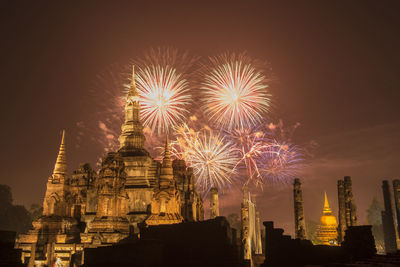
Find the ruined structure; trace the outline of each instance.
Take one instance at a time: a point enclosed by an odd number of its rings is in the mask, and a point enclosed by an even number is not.
[[[385,252],[388,253],[392,253],[396,252],[398,247],[397,240],[397,233],[395,225],[395,220],[394,216],[393,211],[392,199],[390,191],[390,186],[388,181],[384,180],[382,183],[383,196],[384,200],[384,206],[385,210],[382,213],[382,220],[384,236]]]
[[[175,159],[172,164],[173,167],[174,179],[176,182],[176,187],[180,194],[181,204],[181,214],[185,221],[190,222],[204,220],[204,214],[203,203],[202,199],[200,195],[196,190],[194,179],[193,169],[186,166],[185,160]]]
[[[345,231],[347,227],[346,222],[346,214],[344,191],[344,181],[339,179],[337,184],[338,190],[338,206],[339,210],[338,215],[339,220],[338,229],[338,241],[339,243],[343,242],[345,234]]]
[[[326,192],[325,193],[325,199],[324,203],[323,214],[320,219],[320,224],[317,231],[317,236],[320,245],[336,245],[338,244],[337,240],[338,236],[337,227],[338,226],[336,218],[332,213],[332,211],[330,208],[327,197]]]
[[[295,228],[295,238],[304,239],[306,239],[306,230],[304,214],[302,192],[300,179],[296,178],[294,181],[294,187],[293,191],[294,195],[294,206]]]
[[[68,177],[65,144],[65,131],[62,135],[62,139],[53,174],[48,178],[46,192],[43,204],[44,209],[43,216],[33,222],[34,229],[25,234],[21,234],[16,240],[16,248],[22,249],[23,262],[31,266],[43,264],[50,266],[56,262],[66,265],[71,263],[81,264],[84,249],[112,245],[129,236],[138,234],[140,230],[138,226],[179,223],[183,221],[190,221],[195,222],[204,219],[203,202],[195,187],[193,172],[182,160],[171,162],[167,143],[162,164],[151,157],[144,147],[145,138],[140,120],[140,110],[139,95],[134,80],[134,71],[131,84],[126,96],[125,117],[122,127],[122,132],[119,138],[120,146],[118,152],[110,152],[103,158],[101,169],[97,172],[92,169],[89,164],[82,164]]]
[[[338,180],[338,192],[339,214],[338,239],[339,243],[343,242],[346,229],[350,226],[358,226],[358,219],[356,207],[354,200],[352,189],[352,182],[350,176],[345,176],[343,180]]]
[[[346,222],[347,226],[357,226],[358,224],[358,219],[356,207],[354,200],[352,188],[352,184],[351,177],[349,176],[345,176],[344,179],[344,195],[345,199],[346,217]]]
[[[215,187],[214,187],[210,189],[210,219],[213,219],[219,216],[219,204],[218,193],[218,189]]]
[[[151,214],[146,220],[146,225],[172,224],[179,223],[183,221],[181,214],[181,199],[178,190],[176,190],[175,181],[173,178],[173,171],[172,164],[170,156],[168,138],[165,147],[164,156],[162,164],[160,177],[158,183],[154,189],[154,193],[151,205]]]
[[[397,225],[397,231],[399,239],[400,237],[400,180],[396,179],[397,180],[393,180],[393,184],[394,200],[396,213]]]
[[[261,233],[259,213],[256,211],[256,207],[255,202],[252,198],[246,187],[243,187],[243,198],[241,206],[241,251],[242,259],[250,264],[259,263],[263,262],[264,258],[262,255],[262,248]]]

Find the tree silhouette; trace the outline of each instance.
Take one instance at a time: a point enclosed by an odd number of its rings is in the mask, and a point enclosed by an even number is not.
[[[13,203],[11,188],[7,185],[0,185],[0,229],[3,230],[15,231],[18,233],[23,233],[28,231],[31,227],[32,218],[31,213],[27,211],[27,209],[22,205],[13,205],[12,201]],[[36,211],[35,216],[36,216],[38,211]]]

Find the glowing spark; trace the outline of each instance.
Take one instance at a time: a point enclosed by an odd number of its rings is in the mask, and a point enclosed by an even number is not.
[[[205,130],[197,132],[185,125],[182,125],[177,132],[178,136],[177,141],[172,143],[172,151],[175,156],[182,159],[185,159],[189,166],[193,168],[196,179],[197,186],[203,191],[207,191],[212,187],[217,187],[221,189],[232,184],[232,175],[234,172],[234,167],[238,160],[232,148],[232,144],[219,134],[215,134],[210,130]]]
[[[228,129],[242,129],[251,126],[253,126],[262,121],[263,116],[269,106],[269,96],[267,89],[266,79],[246,58],[233,56],[229,57],[223,56],[221,57],[211,58],[212,67],[210,72],[206,74],[202,87],[204,94],[205,103],[204,107],[211,120],[219,126]]]
[[[156,66],[149,66],[144,68],[140,68],[136,75],[137,88],[139,89],[141,108],[141,116],[144,126],[148,126],[153,132],[157,129],[158,135],[162,132],[167,132],[173,127],[184,121],[188,112],[186,108],[191,101],[191,97],[189,93],[188,83],[181,75],[177,73],[175,69],[168,66],[162,67],[158,65]]]

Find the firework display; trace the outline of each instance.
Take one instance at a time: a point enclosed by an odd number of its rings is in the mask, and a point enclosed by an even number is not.
[[[141,99],[141,116],[144,126],[149,126],[152,132],[167,132],[173,127],[177,125],[183,121],[188,113],[186,108],[191,101],[191,96],[188,92],[188,82],[184,79],[182,79],[182,75],[177,73],[176,69],[168,66],[164,67],[160,66],[149,66],[151,67],[139,68],[136,75],[136,83]]]
[[[260,169],[260,162],[264,153],[267,149],[269,143],[263,131],[257,129],[253,130],[249,127],[248,129],[236,130],[229,134],[230,138],[234,141],[235,146],[234,147],[235,152],[239,155],[239,160],[235,166],[237,168],[242,170],[246,179],[244,179],[246,184],[253,180],[256,185],[261,185],[263,178],[263,174]]]
[[[197,132],[185,124],[177,128],[177,140],[171,144],[173,153],[177,158],[183,159],[193,168],[196,179],[197,177],[196,183],[202,191],[207,191],[212,187],[224,188],[232,183],[233,174],[235,173],[235,167],[234,167],[238,160],[234,151],[232,142],[227,141],[224,137],[219,134],[215,134],[212,130],[206,129]]]
[[[267,181],[274,182],[279,182],[284,183],[288,182],[292,178],[299,174],[299,172],[304,163],[304,157],[299,148],[295,145],[285,142],[281,143],[275,140],[268,145],[265,153],[262,154],[261,160],[263,163],[261,169]]]
[[[202,86],[205,102],[204,106],[206,113],[210,116],[210,120],[220,127],[229,129],[242,129],[247,127],[256,125],[262,121],[263,115],[268,110],[269,104],[269,96],[266,89],[268,87],[266,78],[243,56],[237,56],[233,55],[229,56],[226,55],[209,59],[212,66],[210,72],[206,74]]]
[[[252,184],[261,189],[265,184],[286,183],[299,174],[304,164],[304,157],[301,149],[292,143],[290,136],[298,124],[291,129],[283,127],[282,120],[277,124],[266,121],[270,104],[270,95],[268,90],[270,82],[269,77],[256,61],[243,54],[226,53],[209,59],[196,75],[190,75],[197,59],[188,55],[188,53],[181,54],[175,49],[152,49],[141,59],[135,61],[136,68],[135,81],[140,97],[140,115],[144,128],[147,149],[157,158],[159,152],[158,147],[162,146],[162,141],[167,134],[171,139],[171,150],[173,157],[185,160],[188,165],[193,168],[197,185],[203,192],[207,192],[211,187],[226,188],[233,184],[244,185]],[[114,87],[107,89],[112,95],[108,109],[103,111],[98,127],[106,138],[105,144],[112,147],[104,150],[115,150],[122,111],[125,104],[125,92],[129,85],[131,77],[127,76],[127,68],[121,68],[121,74],[106,73],[101,79],[108,78],[107,86]]]

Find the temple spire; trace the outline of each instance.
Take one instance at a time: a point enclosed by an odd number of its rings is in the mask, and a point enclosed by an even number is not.
[[[59,175],[66,175],[67,169],[66,155],[65,144],[65,130],[63,130],[62,133],[62,137],[60,146],[59,151],[55,165],[53,173],[53,177]]]
[[[173,169],[170,155],[168,138],[166,138],[166,142],[165,147],[163,159],[161,168],[160,177],[160,187],[163,188],[167,188],[174,187],[173,180]]]
[[[165,167],[172,168],[172,164],[170,155],[169,144],[169,140],[167,135],[166,140],[164,154],[162,166]]]
[[[332,212],[330,208],[329,203],[328,201],[326,192],[324,192],[325,198],[323,212],[325,214],[330,213]]]
[[[132,74],[130,88],[129,87],[127,98],[131,97],[139,97],[139,96],[136,85],[135,80],[135,67],[133,64],[132,69]],[[139,100],[138,98],[136,99]]]
[[[123,124],[121,128],[122,132],[119,138],[120,146],[120,152],[126,153],[139,156],[142,155],[148,155],[148,152],[144,148],[145,137],[143,133],[143,127],[140,120],[140,99],[138,91],[136,87],[135,80],[135,71],[133,65],[132,70],[132,75],[130,87],[126,96],[125,113],[125,119]]]

